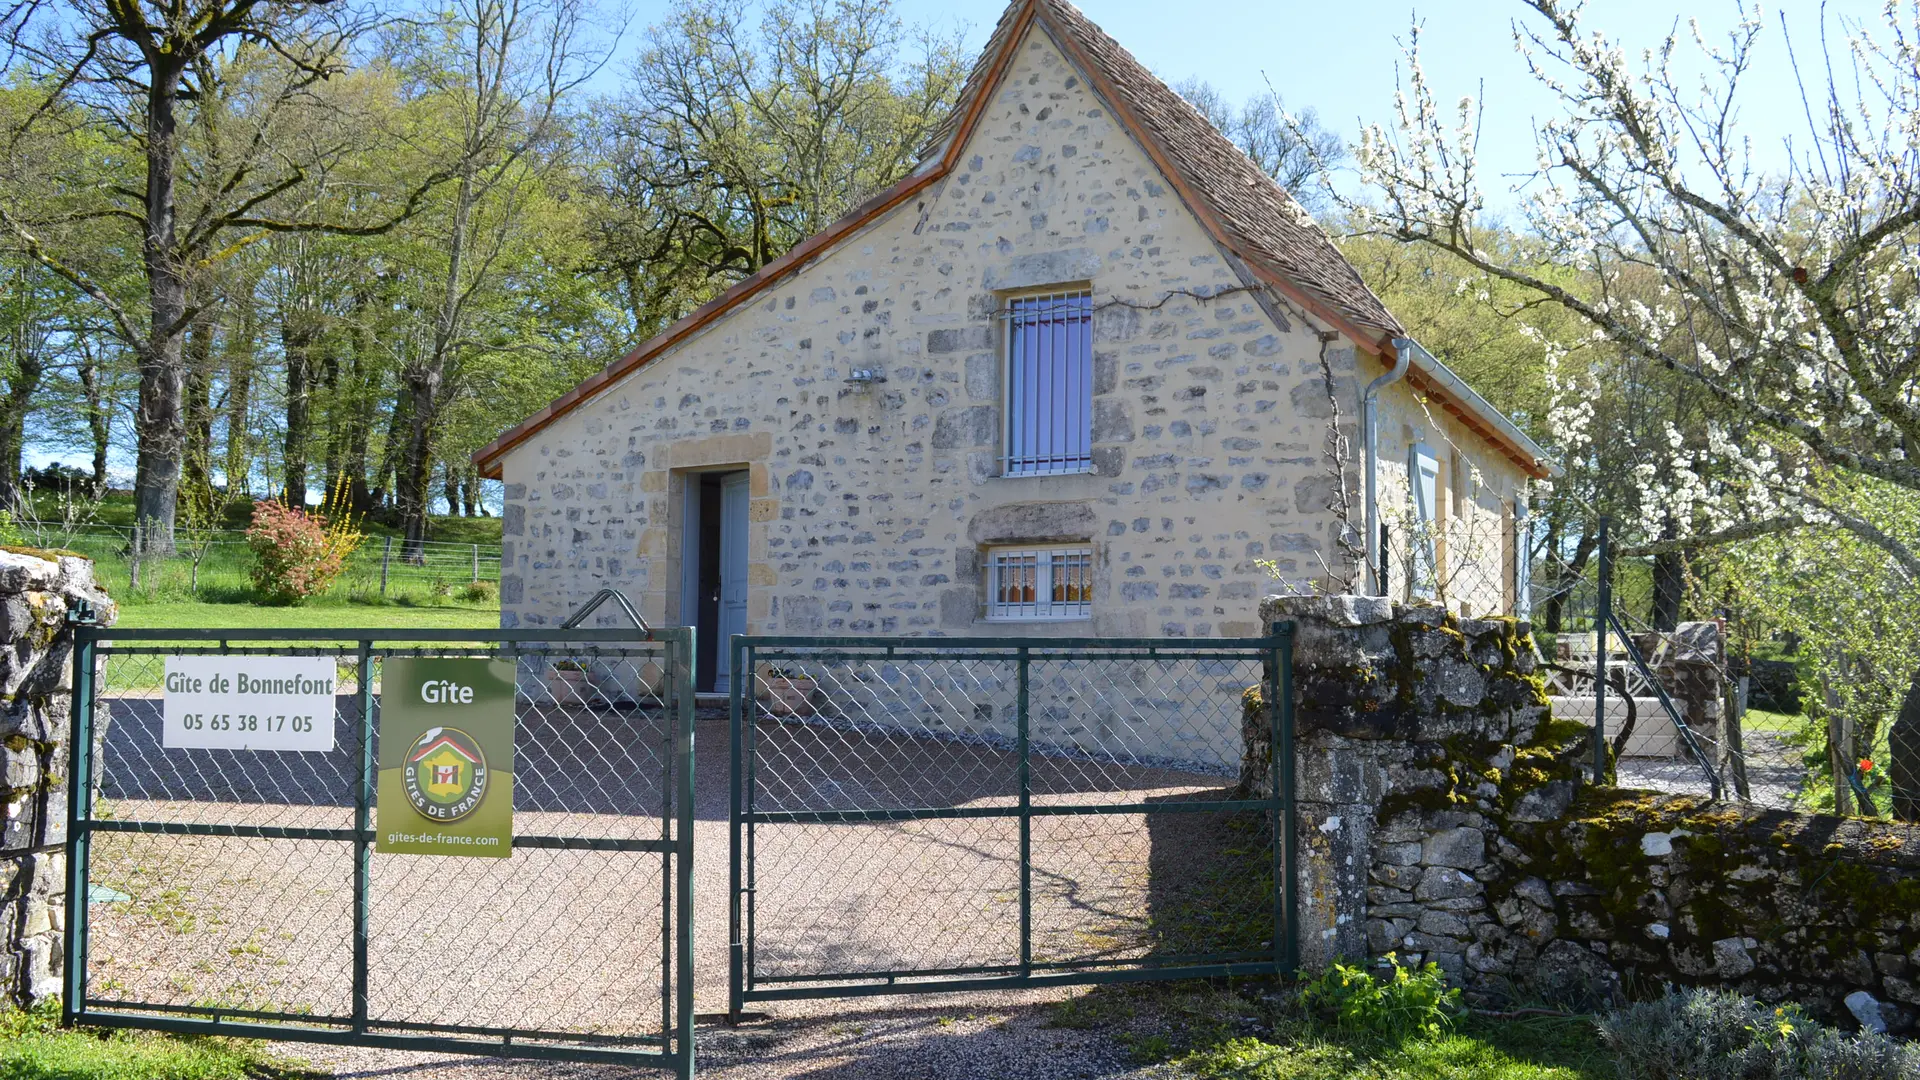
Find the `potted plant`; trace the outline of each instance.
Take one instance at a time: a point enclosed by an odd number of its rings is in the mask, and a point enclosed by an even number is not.
[[[803,670],[793,668],[771,667],[759,681],[761,689],[759,696],[764,703],[768,713],[777,716],[798,716],[811,715],[818,711],[818,703],[824,696],[811,676]]]
[[[571,659],[553,661],[548,673],[549,691],[557,703],[564,705],[583,705],[588,703],[594,695],[586,666],[580,661]]]

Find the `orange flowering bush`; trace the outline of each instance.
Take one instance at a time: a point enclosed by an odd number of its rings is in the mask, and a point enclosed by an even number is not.
[[[252,523],[245,536],[255,558],[250,577],[262,603],[292,605],[326,590],[343,571],[350,549],[334,541],[323,518],[272,500],[255,502]]]

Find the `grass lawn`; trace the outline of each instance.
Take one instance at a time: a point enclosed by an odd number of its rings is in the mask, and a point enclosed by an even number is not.
[[[178,602],[124,605],[115,626],[122,628],[227,628],[311,627],[353,629],[411,629],[434,628],[479,629],[498,628],[500,615],[498,609],[467,606],[385,605],[345,603],[305,605],[296,607],[267,607],[241,603]]]
[[[1210,1080],[1617,1080],[1618,1073],[1589,1018],[1549,1016],[1500,1021],[1466,1014],[1449,1031],[1392,1039],[1343,1031],[1259,992],[1251,996],[1198,984],[1177,984],[1102,987],[1052,1006],[1053,1026],[1105,1030],[1143,1063],[1169,1062],[1184,1072]]]
[[[1775,712],[1761,709],[1749,708],[1743,716],[1741,725],[1745,731],[1766,731],[1780,733],[1797,732],[1804,726],[1806,719],[1804,715]]]
[[[154,1033],[58,1028],[58,1011],[0,1011],[0,1080],[246,1080],[250,1078],[290,1078],[318,1075],[267,1056],[256,1044],[225,1039],[175,1037]]]
[[[1300,1031],[1289,1037],[1276,1034],[1271,1041],[1244,1037],[1195,1052],[1182,1062],[1194,1073],[1209,1080],[1614,1080],[1618,1073],[1597,1040],[1592,1023],[1583,1019],[1534,1018],[1510,1021],[1468,1020],[1451,1033],[1392,1042],[1341,1039],[1335,1034]]]

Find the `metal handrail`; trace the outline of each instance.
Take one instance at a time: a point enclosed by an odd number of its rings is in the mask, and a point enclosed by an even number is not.
[[[1628,658],[1650,685],[1689,753],[1700,767],[1709,785],[1711,800],[1720,801],[1723,793],[1721,778],[1662,683],[1654,674],[1619,619],[1609,610],[1609,621],[1621,640]],[[1603,717],[1595,723],[1605,724]]]
[[[633,623],[650,639],[654,631],[622,591],[609,587],[601,589],[588,601],[561,624],[561,629],[573,629],[579,627],[597,608],[610,599],[615,601]]]

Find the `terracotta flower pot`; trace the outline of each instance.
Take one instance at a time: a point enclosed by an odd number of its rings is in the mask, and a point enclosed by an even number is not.
[[[548,673],[549,692],[560,705],[588,705],[598,696],[593,688],[587,672],[573,669],[551,668]]]
[[[816,683],[810,679],[798,679],[781,676],[770,676],[762,680],[767,711],[774,716],[798,716],[813,715],[816,711],[815,695],[819,693]]]

